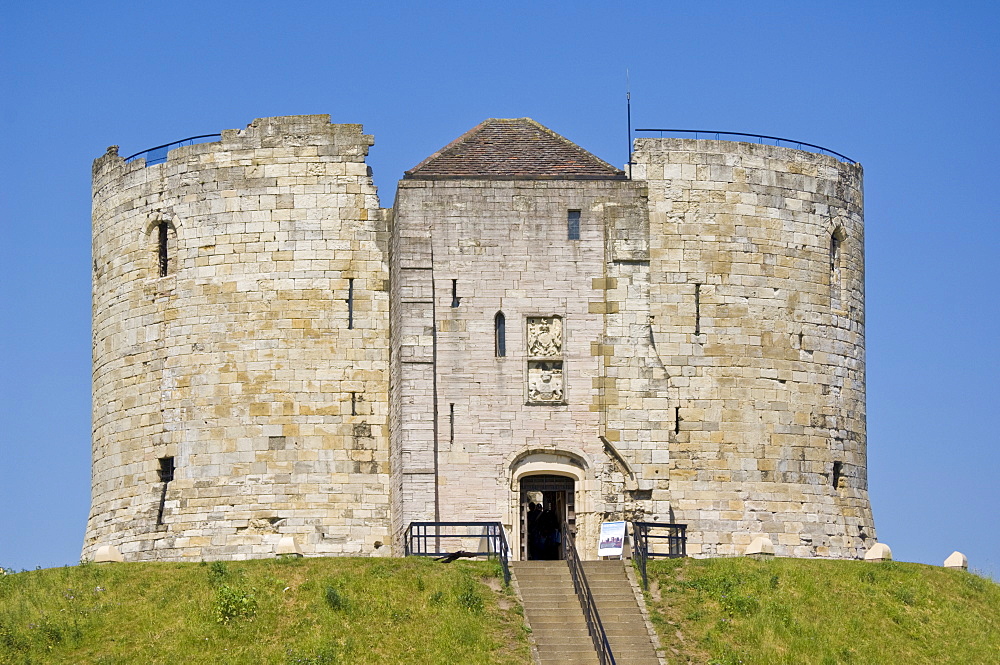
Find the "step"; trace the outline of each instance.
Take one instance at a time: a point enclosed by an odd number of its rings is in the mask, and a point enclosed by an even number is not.
[[[564,665],[580,663],[584,663],[588,664],[593,663],[596,665],[599,661],[596,653],[592,647],[589,652],[571,651],[553,651],[546,656],[540,656],[540,661],[545,665],[552,663],[556,665]]]
[[[539,657],[541,665],[599,665],[599,661],[597,656],[592,649],[590,654],[555,654],[551,657]]]
[[[575,598],[556,601],[537,600],[526,600],[523,605],[525,609],[539,612],[552,611],[573,611],[580,608],[579,600]]]
[[[637,631],[609,631],[605,625],[605,631],[613,645],[616,640],[628,641],[634,643],[653,644],[647,630]]]
[[[581,613],[577,613],[575,616],[568,612],[548,612],[540,613],[532,612],[532,627],[540,629],[547,628],[555,629],[561,627],[586,629],[586,622]]]
[[[640,616],[637,620],[629,622],[621,622],[605,620],[602,616],[602,624],[605,630],[609,634],[631,634],[642,635],[649,639],[648,631]]]
[[[576,649],[586,651],[588,650],[593,651],[592,641],[585,629],[582,633],[575,631],[566,634],[541,636],[535,635],[535,640],[537,645],[568,650]]]
[[[599,611],[603,615],[605,608],[610,613],[619,613],[623,610],[637,610],[635,598],[627,600],[619,599],[609,599],[593,594]]]
[[[548,598],[542,597],[540,598],[526,599],[523,604],[526,609],[528,608],[541,610],[548,609],[571,609],[580,607],[578,598],[574,597],[565,598],[563,597],[550,597]]]

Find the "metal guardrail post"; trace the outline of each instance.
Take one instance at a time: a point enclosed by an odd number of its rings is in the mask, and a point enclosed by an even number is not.
[[[642,577],[644,589],[648,590],[648,581],[647,568],[648,560],[652,558],[681,558],[686,556],[686,524],[647,522],[631,522],[635,541],[636,558]],[[667,553],[657,552],[651,547],[650,542],[660,540],[666,540]],[[666,529],[666,535],[651,533],[651,531]]]
[[[648,552],[647,528],[644,524],[633,522],[633,535],[636,545],[635,550],[637,562],[641,573],[643,589],[648,590],[647,564]]]

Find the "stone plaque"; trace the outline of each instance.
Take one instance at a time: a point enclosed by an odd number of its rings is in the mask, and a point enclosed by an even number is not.
[[[562,355],[562,319],[558,317],[527,317],[527,349],[529,357],[558,357]]]
[[[528,400],[533,403],[560,403],[564,401],[562,361],[529,361],[528,368]]]

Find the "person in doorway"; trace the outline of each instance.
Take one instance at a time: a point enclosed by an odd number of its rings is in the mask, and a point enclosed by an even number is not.
[[[539,519],[542,514],[542,506],[530,501],[527,516],[528,554],[528,559],[538,559],[542,558],[541,554],[543,547],[542,540],[539,528]]]
[[[540,558],[548,560],[554,560],[559,558],[560,528],[554,511],[551,507],[547,507],[538,519],[538,528],[542,542],[541,545]]]

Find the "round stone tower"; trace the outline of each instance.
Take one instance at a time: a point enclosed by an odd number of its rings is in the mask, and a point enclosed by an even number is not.
[[[654,495],[669,498],[674,521],[689,524],[689,554],[738,555],[754,536],[769,535],[779,555],[859,557],[875,537],[867,490],[865,420],[864,292],[864,240],[861,166],[824,155],[781,147],[729,141],[678,139],[639,139],[634,157],[633,178],[647,181],[650,228],[649,300],[654,370],[662,371],[657,397],[667,397],[665,452],[643,472],[660,480]]]
[[[178,147],[160,164],[121,159],[114,148],[93,163],[93,473],[92,506],[82,555],[89,559],[100,545],[115,545],[127,559],[244,558],[273,554],[281,537],[291,536],[304,554],[371,554],[387,543],[389,499],[387,404],[388,349],[387,236],[365,157],[372,140],[358,125],[331,125],[328,115],[259,119],[243,130],[227,130],[214,142]]]

